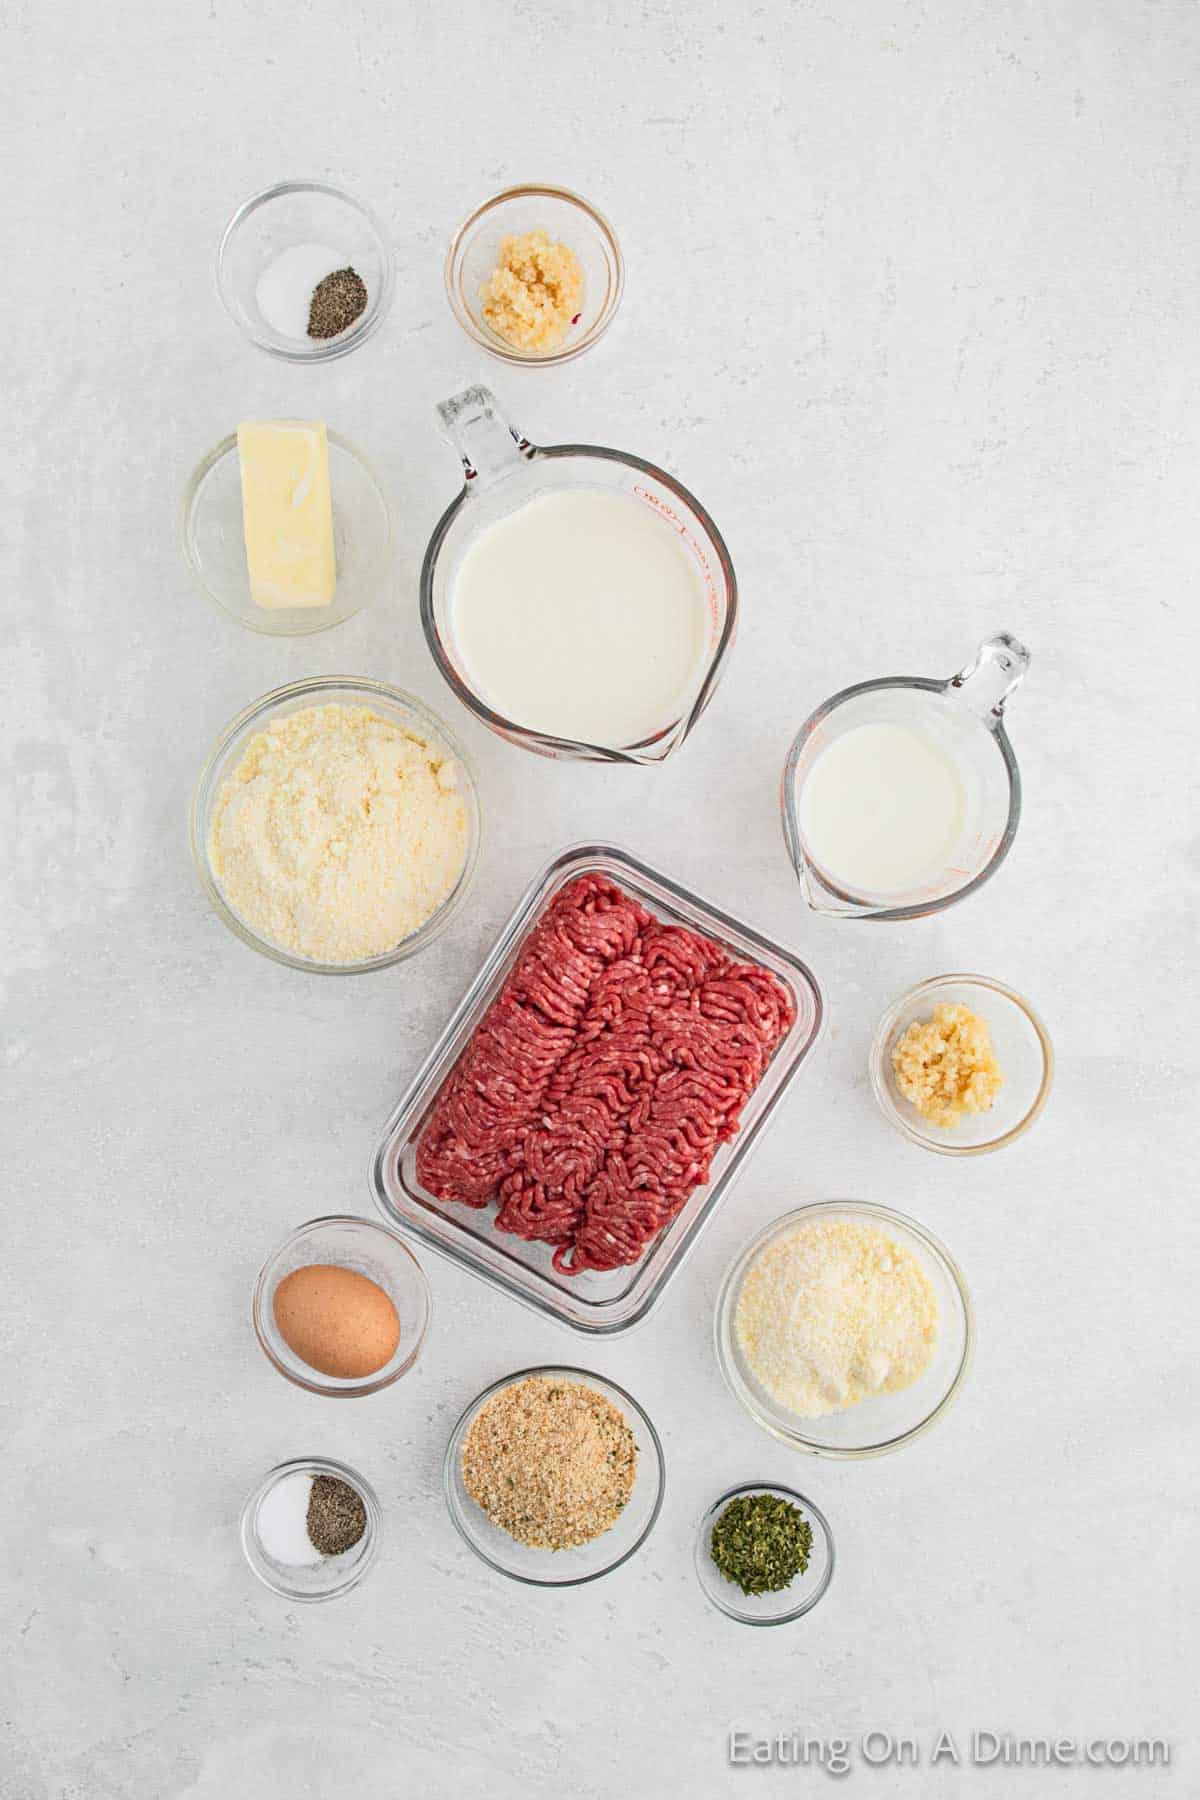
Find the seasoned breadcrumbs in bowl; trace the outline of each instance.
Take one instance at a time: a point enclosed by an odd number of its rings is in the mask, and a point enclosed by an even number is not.
[[[629,1501],[636,1474],[637,1452],[632,1430],[623,1414],[605,1397],[581,1383],[534,1376],[501,1389],[479,1411],[468,1430],[462,1453],[463,1480],[468,1493],[490,1519],[516,1540],[531,1547],[560,1550],[588,1543],[612,1527]]]
[[[462,1414],[447,1446],[442,1472],[448,1508],[459,1534],[484,1563],[513,1579],[540,1586],[576,1585],[598,1578],[624,1563],[644,1543],[659,1515],[665,1486],[662,1446],[650,1418],[628,1392],[587,1370],[546,1366],[518,1371],[487,1388]]]

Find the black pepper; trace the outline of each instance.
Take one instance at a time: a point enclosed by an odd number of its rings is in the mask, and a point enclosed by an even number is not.
[[[307,1533],[314,1547],[324,1556],[340,1555],[358,1543],[366,1530],[366,1508],[361,1495],[348,1483],[329,1475],[316,1475],[313,1479],[306,1519]]]
[[[366,308],[368,295],[365,283],[353,268],[349,266],[332,272],[318,283],[312,294],[307,331],[311,338],[322,340],[337,336],[355,322]]]

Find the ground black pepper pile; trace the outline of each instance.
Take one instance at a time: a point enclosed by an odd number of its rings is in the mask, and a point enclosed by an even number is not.
[[[352,266],[348,267],[332,272],[317,284],[311,299],[307,331],[311,338],[322,340],[334,337],[344,331],[357,320],[366,308],[368,296],[365,284]]]
[[[366,1526],[366,1509],[362,1498],[356,1490],[345,1482],[329,1475],[315,1475],[313,1479],[306,1521],[308,1536],[314,1547],[324,1556],[338,1556],[353,1547],[363,1536]]]

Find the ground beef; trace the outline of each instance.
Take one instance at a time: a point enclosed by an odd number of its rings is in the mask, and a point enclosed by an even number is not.
[[[499,996],[488,1009],[439,1095],[417,1146],[417,1178],[438,1199],[480,1207],[495,1203],[497,1229],[555,1246],[554,1266],[566,1274],[634,1263],[708,1175],[715,1150],[737,1132],[741,1110],[796,1013],[791,994],[765,967],[735,962],[721,946],[683,927],[663,924],[613,882],[588,874],[561,890],[532,929]]]

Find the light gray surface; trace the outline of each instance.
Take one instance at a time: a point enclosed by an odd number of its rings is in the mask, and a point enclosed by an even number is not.
[[[4,1800],[280,1800],[800,1791],[797,1772],[725,1772],[728,1728],[1039,1733],[1168,1736],[1177,1747],[1170,1774],[1056,1774],[1054,1793],[1193,1793],[1197,1545],[1195,816],[1187,811],[1196,721],[1200,179],[1194,144],[1200,21],[1185,1],[792,6],[533,6],[40,4],[6,13],[3,545],[5,1524],[0,1784]],[[826,985],[832,1024],[819,1054],[658,1317],[641,1333],[596,1352],[431,1259],[435,1328],[417,1371],[382,1398],[339,1406],[291,1390],[257,1352],[246,1317],[253,1272],[283,1232],[316,1212],[369,1208],[364,1170],[378,1128],[528,877],[565,841],[607,833],[801,951]],[[743,584],[744,631],[703,727],[663,772],[552,766],[494,741],[451,706],[420,639],[414,591],[424,541],[459,479],[432,405],[482,376],[533,439],[590,438],[659,459],[696,489],[725,529]],[[451,934],[417,962],[360,982],[303,979],[247,952],[208,911],[189,864],[184,825],[189,790],[214,734],[246,700],[292,676],[338,670],[390,679],[445,708],[478,761],[487,837],[479,887]],[[978,1304],[978,1362],[959,1404],[931,1436],[893,1459],[838,1468],[795,1458],[754,1429],[720,1387],[709,1332],[719,1274],[748,1233],[807,1196],[888,1201],[924,1219],[961,1259]],[[982,896],[932,922],[883,928],[819,921],[802,910],[776,823],[776,779],[792,730],[826,693],[877,673],[947,674],[999,625],[1028,638],[1035,666],[1009,714],[1028,807],[1010,863]],[[454,1537],[439,1491],[441,1447],[462,1404],[506,1368],[575,1355],[636,1390],[665,1437],[669,1497],[656,1535],[630,1567],[586,1590],[531,1594],[486,1573]],[[331,635],[287,646],[235,629],[190,591],[174,543],[176,501],[193,462],[241,416],[319,414],[369,449],[394,495],[400,542],[395,595]],[[1057,1042],[1060,1080],[1045,1120],[1020,1146],[963,1167],[906,1145],[875,1112],[864,1058],[883,1004],[913,980],[954,966],[998,974],[1034,999]],[[227,213],[258,186],[300,173],[341,180],[387,219],[400,277],[393,317],[367,349],[323,371],[284,368],[244,344],[217,304],[211,262]],[[449,316],[440,267],[452,227],[489,190],[530,176],[578,187],[613,218],[629,263],[624,309],[602,346],[565,370],[509,372],[474,353]],[[331,1607],[290,1610],[251,1580],[236,1542],[241,1497],[271,1462],[310,1450],[349,1459],[378,1486],[387,1542],[364,1589]],[[722,1483],[755,1475],[795,1481],[827,1510],[841,1555],[829,1597],[801,1626],[754,1634],[707,1607],[690,1566],[693,1523]],[[939,1794],[1031,1793],[1051,1777],[940,1768]],[[855,1789],[917,1796],[934,1778],[857,1766]]]

